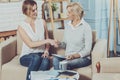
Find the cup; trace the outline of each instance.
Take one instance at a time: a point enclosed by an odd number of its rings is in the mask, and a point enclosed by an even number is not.
[[[59,64],[59,69],[62,70],[67,70],[67,61],[61,61]]]

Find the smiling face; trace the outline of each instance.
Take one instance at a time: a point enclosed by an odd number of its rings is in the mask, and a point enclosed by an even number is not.
[[[33,0],[25,0],[22,7],[23,14],[24,14],[30,18],[35,19],[37,18],[38,11],[37,10],[37,3]]]
[[[28,10],[27,14],[29,15],[26,15],[33,19],[36,19],[37,17],[38,10],[37,9],[37,5],[35,5],[31,7],[30,10]]]

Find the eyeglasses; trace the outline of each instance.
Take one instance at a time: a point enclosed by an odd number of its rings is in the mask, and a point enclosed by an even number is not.
[[[37,11],[37,7],[36,9],[30,10],[33,12]]]

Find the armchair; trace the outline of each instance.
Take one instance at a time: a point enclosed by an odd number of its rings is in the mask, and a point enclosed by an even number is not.
[[[95,53],[93,49],[92,55],[93,59],[92,57],[93,66],[92,66],[94,70],[93,69],[92,80],[119,80],[120,78],[120,58],[118,57],[111,57],[107,58],[107,50],[105,54],[93,55]],[[99,51],[100,54],[102,52],[104,48],[99,48],[100,53]],[[95,56],[98,56],[96,59]]]
[[[97,72],[99,73],[95,73],[92,77],[92,80],[119,80],[120,78],[120,58],[118,57],[109,58],[105,57],[101,57],[99,60],[99,62],[97,62],[96,69],[97,67]]]
[[[9,38],[9,39],[1,43],[0,44],[0,80],[25,80],[26,76],[27,68],[20,65],[19,62],[19,57],[21,50],[22,42],[18,34],[17,35],[17,36]],[[96,62],[100,61],[100,58],[99,57],[104,55],[105,54],[107,50],[106,51],[107,45],[107,41],[102,39],[100,40],[101,39],[96,40],[96,33],[97,32],[93,31],[93,50],[91,51],[92,65],[85,67],[76,69],[74,69],[80,73],[80,80],[91,80],[91,77],[93,73],[97,73],[97,71],[95,67],[96,63]],[[63,35],[64,31],[64,30],[59,29],[61,30],[56,30],[52,33],[54,33],[53,37],[59,40],[62,40]],[[56,50],[58,54],[64,53],[62,52],[65,50],[56,49],[58,50]],[[50,34],[49,34],[49,35],[53,36]]]

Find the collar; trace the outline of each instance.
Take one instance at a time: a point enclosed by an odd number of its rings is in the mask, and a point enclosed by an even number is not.
[[[82,18],[80,22],[75,26],[74,27],[71,23],[73,22],[71,20],[70,22],[69,20],[68,25],[72,27],[72,29],[75,29],[80,26],[78,25],[82,25],[84,23],[84,19]]]

